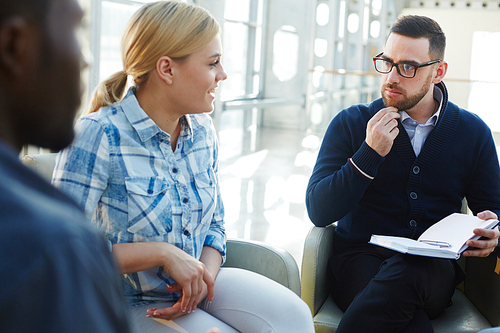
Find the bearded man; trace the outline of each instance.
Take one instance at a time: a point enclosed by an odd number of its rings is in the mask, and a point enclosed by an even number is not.
[[[443,82],[448,66],[444,59],[446,38],[438,23],[428,17],[409,15],[402,17],[392,26],[383,52],[373,58],[375,69],[382,74],[382,98],[367,105],[354,105],[340,112],[332,121],[326,133],[307,189],[306,204],[310,218],[316,226],[326,226],[338,220],[334,236],[334,253],[329,262],[333,277],[332,298],[345,313],[336,332],[433,332],[430,320],[440,315],[449,304],[456,286],[465,275],[455,260],[405,255],[367,243],[372,234],[399,236],[416,239],[430,226],[451,213],[460,212],[463,199],[467,199],[469,208],[481,219],[498,218],[500,211],[500,176],[499,163],[491,131],[485,123],[475,115],[448,101],[448,92]],[[462,255],[483,257],[490,254],[498,244],[499,230],[478,229],[473,231],[482,239],[468,241],[469,249]]]

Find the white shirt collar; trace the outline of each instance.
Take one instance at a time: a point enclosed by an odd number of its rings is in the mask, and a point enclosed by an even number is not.
[[[443,94],[441,90],[436,86],[434,86],[433,96],[435,100],[439,102],[439,106],[436,112],[429,118],[425,124],[426,125],[430,125],[428,124],[434,125],[436,124],[440,114],[442,108],[443,102]],[[400,118],[402,123],[407,119],[409,118],[414,119],[410,117],[406,111],[399,111],[401,118]]]

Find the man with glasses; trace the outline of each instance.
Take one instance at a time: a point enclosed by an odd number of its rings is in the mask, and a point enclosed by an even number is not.
[[[334,253],[329,263],[332,273],[332,298],[345,313],[336,332],[433,332],[430,320],[440,315],[449,304],[456,285],[463,279],[464,275],[456,261],[400,254],[368,243],[372,234],[394,235],[416,239],[431,225],[450,214],[461,210],[462,201],[465,197],[472,212],[482,219],[497,218],[500,213],[500,170],[494,142],[489,128],[475,115],[448,101],[448,94],[443,81],[448,65],[444,60],[445,36],[438,24],[432,19],[421,16],[403,16],[392,26],[384,50],[373,59],[376,70],[382,74],[382,98],[366,105],[355,105],[340,112],[332,121],[326,133],[307,190],[306,203],[310,218],[316,226],[325,226],[338,221],[333,240]],[[498,243],[499,230],[476,229],[474,232],[483,238],[467,242],[470,247],[463,255],[484,257],[490,254]]]

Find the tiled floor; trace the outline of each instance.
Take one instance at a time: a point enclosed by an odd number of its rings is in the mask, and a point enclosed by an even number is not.
[[[224,122],[219,132],[220,150],[220,167],[221,189],[225,207],[226,229],[229,238],[239,238],[263,241],[285,249],[295,258],[300,270],[304,240],[312,224],[309,219],[305,207],[305,192],[308,180],[315,162],[321,139],[315,135],[293,130],[275,129],[265,128],[257,130],[255,126],[248,126],[245,130],[237,116]]]

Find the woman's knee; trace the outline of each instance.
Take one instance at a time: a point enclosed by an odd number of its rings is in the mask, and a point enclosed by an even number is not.
[[[204,309],[208,312],[239,330],[242,331],[271,332],[314,332],[312,316],[308,307],[294,292],[278,283],[254,272],[232,268],[222,268],[216,279],[215,297],[211,304],[205,304]],[[252,327],[240,326],[252,323]],[[256,325],[262,326],[259,330]]]

